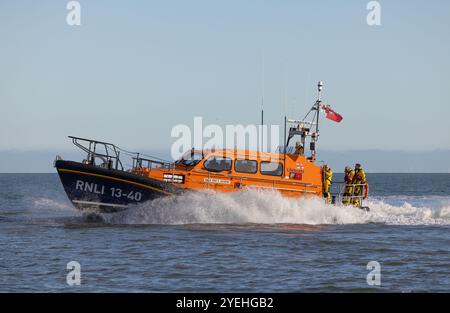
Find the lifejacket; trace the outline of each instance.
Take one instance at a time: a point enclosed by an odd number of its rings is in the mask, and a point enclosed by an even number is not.
[[[354,176],[354,171],[352,170],[347,170],[345,174],[345,178],[344,178],[346,183],[349,184],[351,184],[353,180]]]
[[[361,185],[359,186],[355,186],[355,190],[359,193],[360,191],[362,195],[362,191],[364,188],[364,199],[368,197],[369,190],[369,186],[367,182],[364,170],[360,169],[359,170],[355,170],[355,174],[353,178],[352,184]],[[363,185],[365,186],[360,186]]]
[[[331,169],[332,168],[328,168],[327,172],[326,170],[325,173],[325,179],[330,185],[332,182],[333,173]]]
[[[333,174],[332,170],[328,166],[327,170],[323,170],[322,168],[323,178],[323,184],[322,186],[325,198],[330,196],[329,189],[332,182],[332,178]]]
[[[363,170],[361,169],[357,170],[355,170],[354,175],[352,182],[354,184],[365,184],[366,182],[365,174]]]

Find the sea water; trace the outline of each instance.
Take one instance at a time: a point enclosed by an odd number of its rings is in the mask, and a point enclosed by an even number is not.
[[[223,292],[289,292],[358,291],[369,292],[450,291],[450,174],[369,174],[370,196],[366,204],[370,207],[370,213],[350,207],[328,205],[318,199],[290,199],[281,197],[277,192],[253,190],[230,194],[210,192],[192,193],[179,197],[163,198],[134,207],[127,211],[102,217],[102,221],[93,222],[75,210],[67,198],[56,174],[0,174],[0,292],[7,292]],[[79,285],[68,284],[67,276],[71,270],[66,267],[71,260],[79,263],[81,279]],[[374,284],[370,278],[374,269],[367,264],[375,260],[380,280]],[[335,175],[335,180],[342,180],[342,175]]]

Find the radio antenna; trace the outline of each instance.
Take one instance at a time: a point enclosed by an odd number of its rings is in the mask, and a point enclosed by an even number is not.
[[[261,138],[260,149],[261,153],[263,151],[264,143],[264,106],[265,86],[265,65],[264,50],[262,50],[262,65],[261,63],[262,68],[261,77],[262,75],[261,82],[261,125],[260,136]]]

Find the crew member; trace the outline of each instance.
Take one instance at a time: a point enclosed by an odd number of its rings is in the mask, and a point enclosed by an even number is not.
[[[331,203],[330,185],[332,184],[332,179],[333,173],[331,167],[327,166],[329,165],[324,165],[323,168],[323,195],[327,203]]]
[[[367,183],[365,173],[360,164],[358,163],[356,164],[355,165],[354,176],[352,182],[354,186],[354,191],[353,195],[354,195],[352,202],[355,207],[360,207],[362,202],[363,195],[363,191],[366,189],[365,184]]]
[[[299,143],[301,142],[297,142],[295,148],[295,154],[298,155],[302,155],[303,157],[304,153],[304,147]]]
[[[350,166],[346,166],[344,171],[345,175],[344,179],[345,181],[345,187],[342,202],[345,205],[352,203],[353,187],[352,183],[354,175],[354,172]]]

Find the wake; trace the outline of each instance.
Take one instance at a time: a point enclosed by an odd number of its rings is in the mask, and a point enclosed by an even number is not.
[[[450,198],[445,198],[433,206],[416,206],[408,202],[398,205],[390,204],[381,199],[370,199],[364,203],[370,207],[370,212],[350,207],[325,204],[320,198],[285,198],[275,191],[250,190],[236,193],[220,193],[222,192],[206,191],[188,193],[184,195],[157,199],[115,214],[101,214],[104,222],[114,224],[164,224],[168,225],[197,224],[305,224],[310,225],[379,223],[393,225],[450,225]]]

